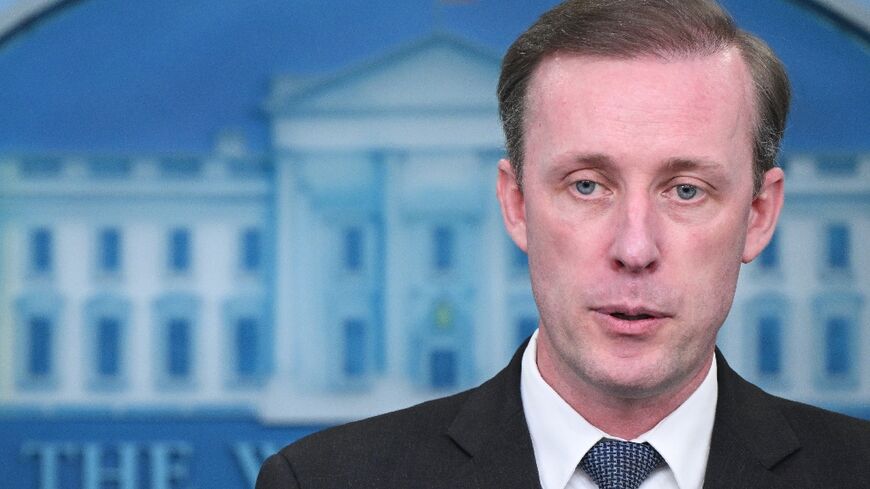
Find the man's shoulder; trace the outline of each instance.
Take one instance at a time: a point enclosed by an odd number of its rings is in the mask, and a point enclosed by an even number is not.
[[[734,429],[739,432],[745,443],[744,447],[754,452],[761,463],[786,480],[797,482],[815,481],[828,487],[870,487],[870,466],[866,465],[870,457],[870,421],[856,418],[811,405],[786,399],[770,394],[747,382],[741,381],[732,385],[740,393],[728,402],[739,406],[729,425],[722,425],[719,429]]]
[[[870,421],[828,410],[821,407],[783,398],[767,392],[758,387],[743,380],[739,387],[744,393],[737,398],[743,406],[743,416],[759,416],[761,421],[772,421],[764,418],[766,410],[760,408],[765,405],[771,407],[784,418],[803,446],[821,444],[829,447],[839,440],[847,441],[853,447],[860,446],[870,449]]]
[[[490,474],[501,474],[501,465],[522,466],[530,475],[535,473],[531,444],[523,416],[519,390],[521,347],[508,365],[499,373],[479,386],[460,393],[426,402],[404,409],[328,429],[305,437],[287,446],[264,462],[257,484],[257,489],[290,488],[308,485],[320,488],[371,488],[412,487],[422,489],[433,487],[466,487],[472,478],[469,462],[474,453],[495,452],[501,455],[492,464],[499,467]],[[505,451],[511,451],[514,458],[505,457]],[[504,487],[498,480],[495,485]]]
[[[799,448],[794,456],[783,461],[780,470],[790,470],[796,473],[804,473],[804,477],[811,477],[829,487],[870,487],[870,421],[856,418],[798,402],[775,398],[780,410],[796,437]]]
[[[371,456],[370,450],[389,451],[408,443],[417,443],[430,438],[436,434],[445,432],[462,404],[471,391],[465,391],[457,394],[432,400],[406,408],[329,428],[307,436],[285,447],[280,453],[293,457],[310,457],[319,455],[328,455],[334,457],[339,450],[343,453],[358,451],[365,455]]]
[[[718,399],[706,481],[710,487],[870,487],[870,467],[866,462],[870,457],[870,422],[779,397],[766,392],[744,379],[731,369],[721,354],[718,354]]]
[[[401,487],[403,481],[442,479],[449,475],[445,471],[466,459],[446,433],[471,390],[460,393],[422,403],[411,407],[334,427],[309,435],[285,447],[266,461],[260,475],[261,480],[274,477],[283,480],[280,484],[258,483],[258,487],[295,487],[301,481],[325,488],[354,487]]]
[[[870,460],[870,421],[831,411],[815,406],[771,396],[778,405],[779,409],[801,441],[803,446],[808,447],[820,446],[827,450],[831,450],[839,445],[851,452],[863,451],[866,457],[864,460]]]

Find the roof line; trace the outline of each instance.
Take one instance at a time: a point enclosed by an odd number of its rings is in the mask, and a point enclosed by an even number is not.
[[[2,15],[7,18],[5,22],[0,23],[0,50],[9,42],[20,34],[29,30],[61,10],[80,2],[82,0],[34,0],[29,2],[21,1]]]
[[[853,4],[843,0],[788,0],[793,4],[810,11],[825,19],[844,32],[870,47],[870,11],[859,11],[861,5]],[[0,48],[14,38],[64,9],[78,3],[83,0],[24,0],[4,12],[5,22],[0,20]]]
[[[836,27],[848,35],[864,43],[866,47],[870,47],[870,23],[870,12],[867,13],[866,18],[862,18],[859,12],[855,12],[854,15],[850,15],[847,11],[848,6],[842,5],[846,2],[837,2],[829,0],[789,0],[794,4],[801,8],[811,11],[820,17],[830,22]],[[841,9],[836,7],[837,4],[841,5]]]

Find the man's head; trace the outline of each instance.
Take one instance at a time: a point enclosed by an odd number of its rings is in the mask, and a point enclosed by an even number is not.
[[[508,156],[521,187],[523,174],[525,117],[528,86],[535,70],[542,60],[557,52],[622,59],[646,56],[654,56],[669,59],[714,53],[735,46],[746,63],[752,76],[756,114],[753,137],[754,187],[757,192],[764,173],[775,165],[789,107],[790,93],[788,78],[783,65],[765,43],[751,34],[737,28],[728,14],[713,0],[569,0],[547,12],[514,42],[505,55],[498,87],[500,113],[506,138]]]
[[[498,193],[508,233],[529,256],[532,287],[541,317],[537,364],[545,378],[569,403],[572,395],[613,399],[674,398],[701,382],[714,348],[716,335],[731,307],[741,262],[753,260],[770,239],[781,207],[783,174],[779,168],[753,172],[759,158],[772,166],[772,157],[757,147],[758,134],[772,131],[778,144],[783,118],[769,131],[758,131],[758,76],[745,52],[745,43],[735,43],[732,23],[716,6],[699,0],[601,0],[568,2],[549,13],[518,40],[506,58],[500,93],[511,159],[499,162]],[[589,39],[582,26],[596,23],[595,39]],[[784,107],[760,112],[782,112]],[[571,49],[569,40],[581,43]]]

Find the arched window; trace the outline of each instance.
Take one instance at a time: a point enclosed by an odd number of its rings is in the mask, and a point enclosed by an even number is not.
[[[197,329],[199,318],[200,301],[194,296],[189,294],[167,294],[155,302],[156,334],[154,340],[157,377],[160,386],[170,388],[188,386],[195,381],[197,374]]]
[[[455,351],[451,349],[437,348],[430,352],[429,362],[431,387],[435,389],[448,389],[456,386],[458,381],[457,362],[457,356]]]
[[[235,352],[234,357],[234,369],[237,376],[243,378],[249,378],[258,374],[258,357],[260,353],[260,330],[257,319],[252,316],[242,316],[237,319],[235,323],[235,336],[233,340]]]
[[[363,230],[358,226],[348,226],[343,231],[342,241],[343,255],[343,269],[350,272],[360,271],[364,266],[364,237]]]
[[[442,272],[451,270],[455,264],[455,237],[454,230],[447,226],[441,225],[434,228],[432,234],[433,254],[432,258],[433,268],[437,271]]]
[[[817,369],[817,378],[821,387],[838,389],[855,387],[859,381],[859,375],[862,370],[861,359],[865,357],[860,350],[862,344],[861,337],[860,319],[864,301],[860,294],[832,292],[819,295],[813,302],[814,319],[819,328],[817,336],[821,352],[820,363]]]
[[[263,257],[263,244],[262,231],[254,227],[250,227],[242,230],[239,241],[239,261],[241,270],[246,273],[256,273],[261,270]]]
[[[98,389],[119,388],[124,384],[126,378],[127,360],[128,323],[130,315],[130,302],[114,295],[102,295],[92,299],[85,305],[85,322],[87,334],[86,338],[87,346],[86,353],[88,376],[91,387]]]
[[[824,358],[825,374],[830,377],[843,377],[849,375],[855,367],[855,362],[852,344],[854,340],[854,328],[849,319],[843,316],[831,316],[825,321],[824,328]]]
[[[224,304],[224,319],[225,323],[224,346],[226,360],[225,375],[229,387],[245,387],[259,385],[266,380],[270,369],[272,356],[271,341],[265,313],[266,309],[264,300],[256,296],[249,297],[237,297]]]
[[[349,318],[344,320],[342,327],[343,339],[343,373],[347,379],[358,379],[364,377],[368,370],[367,366],[369,362],[367,334],[365,321],[358,318]]]
[[[31,274],[38,275],[45,275],[49,274],[53,271],[54,261],[54,236],[52,231],[46,227],[41,227],[31,230],[29,237],[29,270]]]
[[[191,319],[185,315],[178,315],[168,318],[165,326],[166,354],[166,361],[164,365],[165,372],[169,379],[173,381],[185,381],[189,379],[191,375],[192,366],[192,328]]]
[[[774,314],[764,314],[758,318],[757,326],[758,362],[758,370],[761,375],[766,376],[780,376],[782,369],[782,356],[783,352],[782,335],[782,325],[781,316]]]
[[[848,272],[851,266],[851,237],[849,227],[844,224],[839,223],[828,225],[825,234],[826,239],[825,244],[825,265],[828,270],[835,272]]]
[[[117,227],[104,228],[100,230],[97,236],[97,243],[96,258],[97,272],[105,274],[116,274],[121,271],[122,255],[122,241],[121,232]]]
[[[50,388],[56,385],[60,368],[58,344],[58,323],[62,303],[60,297],[54,293],[33,293],[22,297],[16,302],[17,318],[16,338],[17,380],[18,386],[26,389],[37,388]]]
[[[786,367],[787,360],[786,355],[787,351],[783,327],[790,313],[790,304],[784,296],[774,293],[767,293],[758,296],[746,304],[747,346],[749,364],[752,368],[752,377],[754,381],[768,385],[784,382],[784,378],[788,371]]]
[[[168,236],[167,251],[167,263],[168,269],[171,273],[180,274],[188,272],[191,267],[191,234],[189,228],[175,228],[170,231]]]

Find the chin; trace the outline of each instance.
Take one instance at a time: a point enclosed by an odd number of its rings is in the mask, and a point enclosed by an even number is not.
[[[611,379],[600,386],[603,391],[616,398],[640,400],[656,397],[668,391],[672,383],[663,381],[658,381],[650,379]]]
[[[597,385],[601,391],[622,399],[641,399],[657,396],[671,389],[681,381],[682,377],[675,367],[655,358],[646,358],[646,356],[633,356],[629,358],[618,356],[602,363],[599,368],[595,368],[588,377],[593,385]]]

